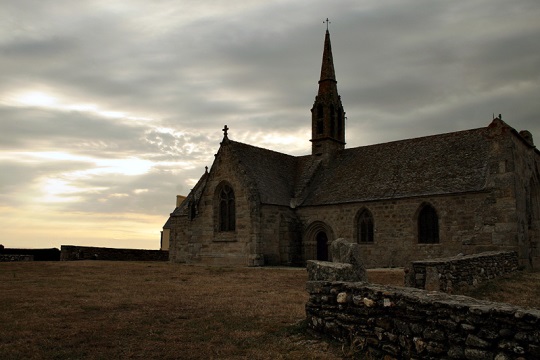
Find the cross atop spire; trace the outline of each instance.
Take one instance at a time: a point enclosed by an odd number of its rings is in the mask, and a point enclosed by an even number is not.
[[[224,133],[224,137],[227,137],[229,128],[228,127],[226,124],[222,130]]]
[[[322,22],[325,23],[326,23],[327,29],[326,28],[327,32],[329,29],[329,25],[328,27],[329,23],[331,23],[328,18],[324,21]]]

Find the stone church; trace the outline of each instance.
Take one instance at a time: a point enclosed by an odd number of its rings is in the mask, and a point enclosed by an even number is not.
[[[310,259],[328,260],[329,256],[328,246],[334,239],[343,238],[361,245],[364,263],[368,267],[408,266],[410,261],[495,250],[517,250],[522,265],[533,266],[540,260],[538,245],[540,234],[540,153],[534,145],[532,135],[527,131],[518,132],[497,117],[487,127],[367,146],[345,148],[345,113],[337,87],[328,29],[325,38],[319,88],[311,111],[312,139],[312,155],[293,156],[235,141],[229,138],[226,125],[223,139],[210,169],[206,171],[184,201],[177,205],[164,226],[170,238],[170,261],[178,262],[257,266],[268,265],[301,265]]]

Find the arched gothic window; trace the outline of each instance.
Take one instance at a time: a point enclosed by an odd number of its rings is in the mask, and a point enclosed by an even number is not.
[[[357,228],[358,233],[357,236],[359,243],[374,243],[374,234],[373,217],[370,211],[366,209],[362,211],[358,217]]]
[[[219,200],[219,231],[235,231],[235,198],[233,189],[229,185],[225,185],[220,189]]]
[[[425,205],[421,210],[418,216],[418,242],[422,244],[430,244],[439,243],[439,232],[438,217],[436,212],[434,208],[430,205]]]
[[[335,116],[335,110],[334,105],[331,105],[330,108],[330,132],[331,136],[335,138],[336,136]]]
[[[317,107],[317,134],[323,134],[324,130],[324,121],[323,117],[324,117],[323,107],[320,103]]]

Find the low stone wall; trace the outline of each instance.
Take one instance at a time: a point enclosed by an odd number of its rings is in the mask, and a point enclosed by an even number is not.
[[[126,261],[168,261],[168,251],[158,250],[123,249],[115,248],[94,247],[90,247],[66,245],[61,245],[61,261],[80,260],[103,260]]]
[[[459,288],[474,286],[484,281],[518,270],[519,264],[518,255],[516,251],[506,252],[486,252],[478,254],[445,258],[416,261],[412,262],[411,267],[408,274],[406,274],[405,282],[407,286],[423,289],[440,291],[451,293]]]
[[[6,262],[25,261],[34,261],[34,256],[32,255],[19,255],[15,254],[11,255],[12,254],[0,254],[0,262]]]
[[[0,254],[7,255],[29,255],[33,256],[33,261],[60,261],[60,250],[57,248],[33,248],[29,249],[21,248],[0,248]]]
[[[410,288],[401,288],[363,283],[311,281],[307,283],[309,299],[306,305],[307,324],[310,328],[345,343],[349,344],[348,349],[368,352],[373,359],[440,359],[540,359],[540,310],[526,309],[505,304],[482,301],[463,296],[451,295]]]

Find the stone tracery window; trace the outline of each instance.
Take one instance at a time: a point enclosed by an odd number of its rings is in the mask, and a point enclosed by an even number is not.
[[[374,233],[373,216],[369,210],[365,209],[359,214],[357,222],[357,237],[359,243],[374,243]]]
[[[233,189],[228,185],[223,185],[220,191],[219,198],[219,231],[235,231],[235,198]]]
[[[422,244],[432,244],[439,243],[439,232],[438,217],[436,212],[434,208],[430,205],[424,205],[420,212],[418,216],[418,242]]]

